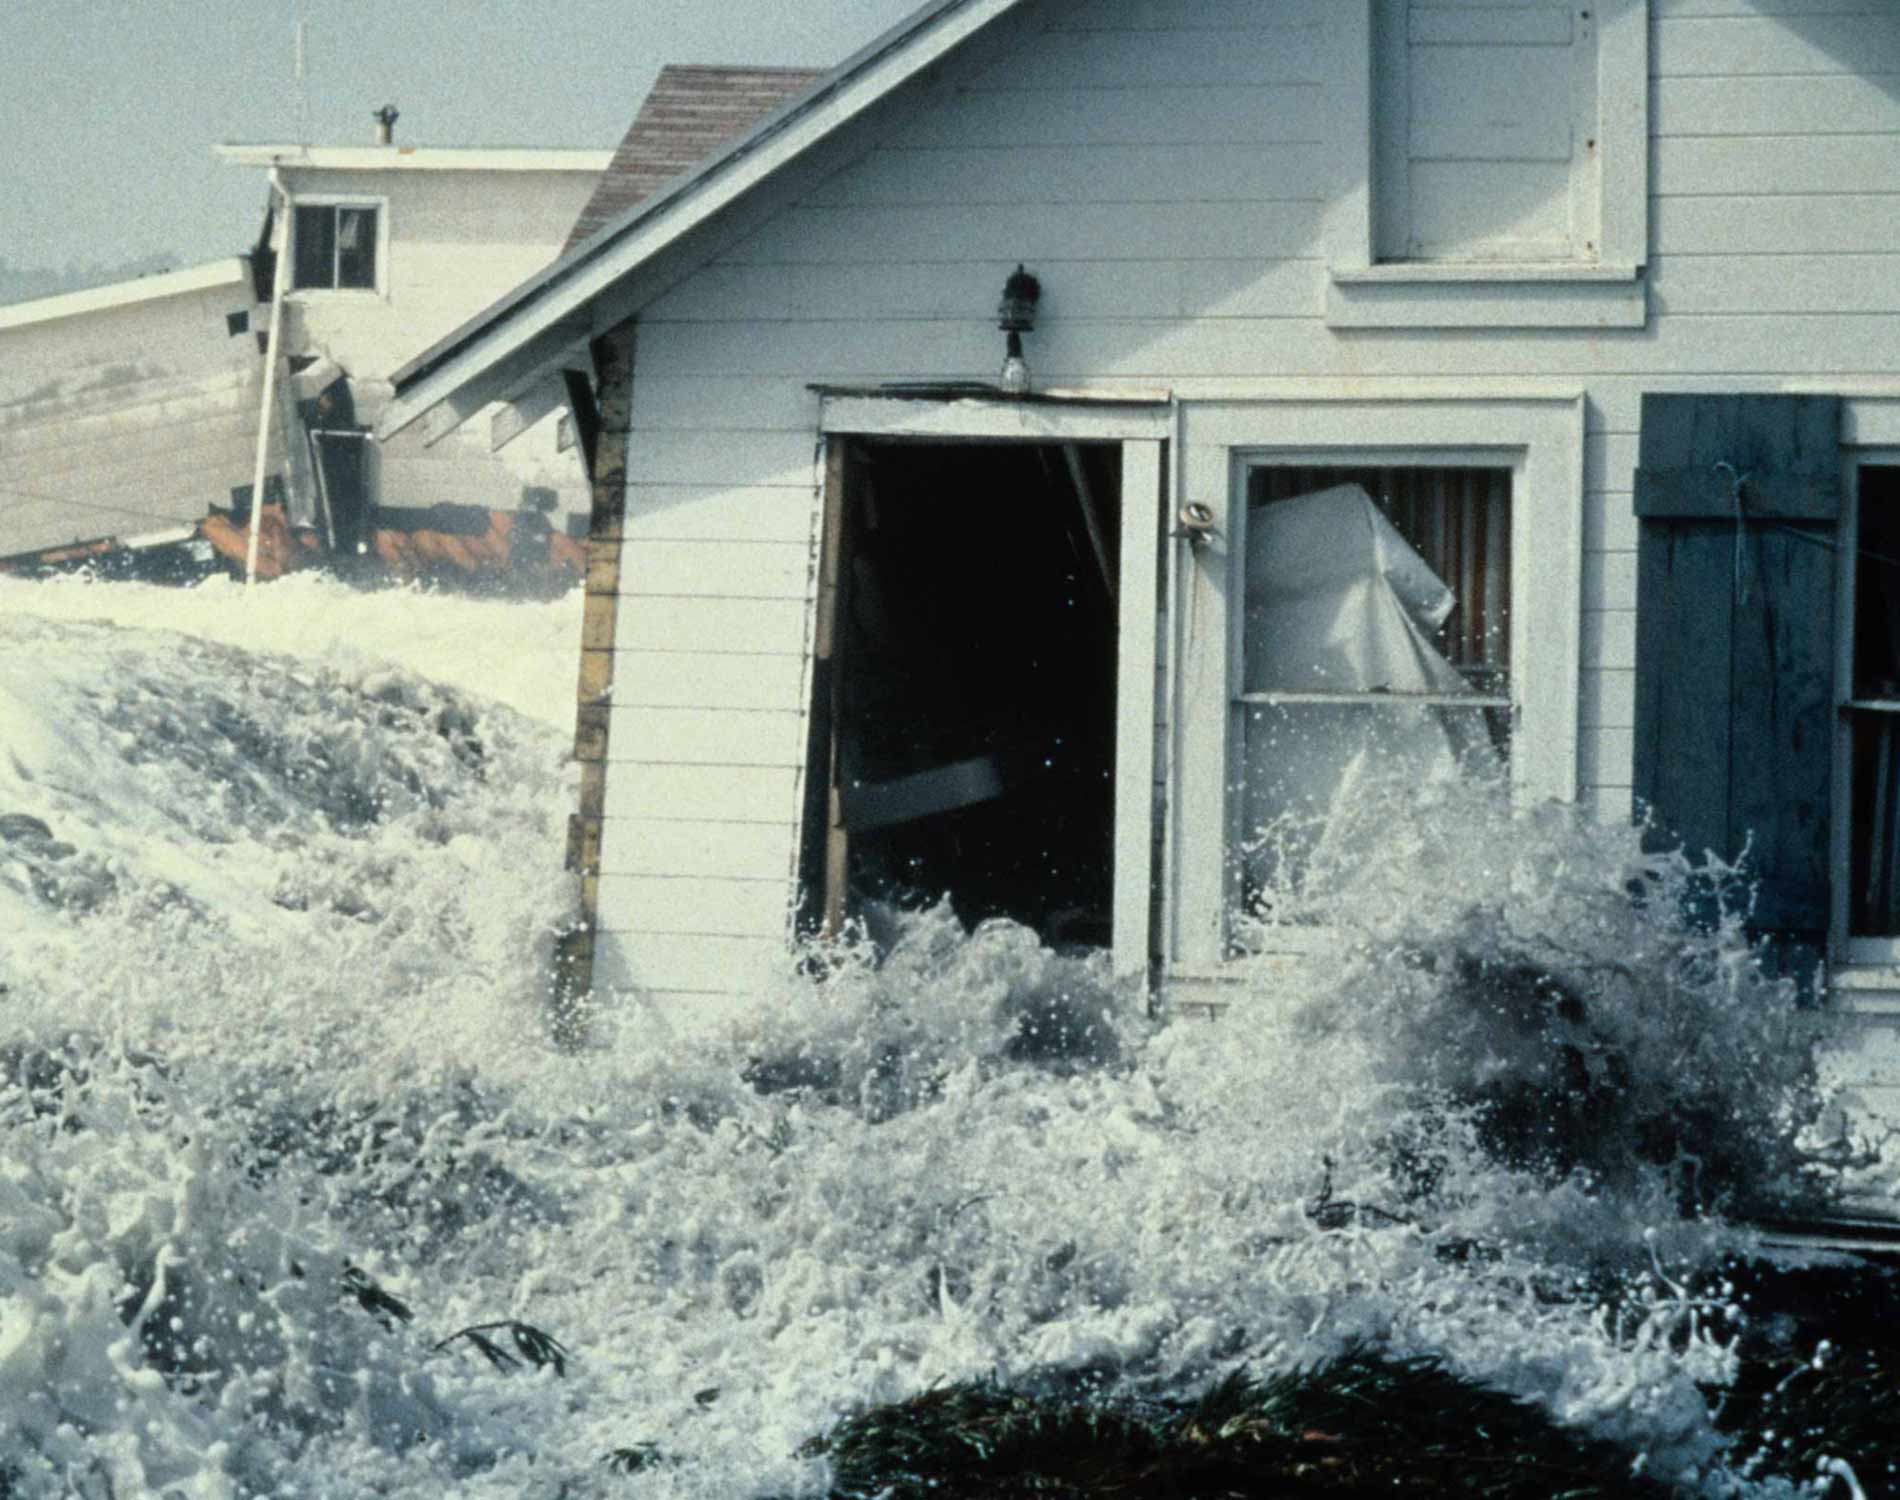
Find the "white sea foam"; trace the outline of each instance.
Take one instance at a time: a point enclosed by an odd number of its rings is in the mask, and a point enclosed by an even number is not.
[[[743,1005],[696,1011],[597,996],[583,1045],[562,1046],[547,1023],[548,956],[577,894],[560,865],[571,787],[557,697],[570,693],[573,606],[488,604],[295,580],[255,592],[0,584],[0,814],[17,818],[0,850],[0,1397],[12,1494],[581,1496],[627,1492],[602,1456],[648,1442],[665,1458],[638,1478],[645,1496],[821,1493],[825,1471],[796,1449],[852,1406],[971,1376],[1182,1394],[1238,1364],[1287,1369],[1365,1342],[1433,1356],[1624,1444],[1653,1472],[1713,1475],[1719,1449],[1698,1387],[1732,1370],[1721,1324],[1669,1286],[1747,1237],[1677,1208],[1700,1185],[1641,1133],[1670,1104],[1669,1077],[1760,1145],[1728,1163],[1734,1185],[1774,1191],[1805,1091],[1791,994],[1755,973],[1732,933],[1694,936],[1672,917],[1684,871],[1557,812],[1514,822],[1473,792],[1395,822],[1392,858],[1337,895],[1351,914],[1322,960],[1261,971],[1226,1018],[1161,1024],[1097,962],[1057,957],[1007,922],[965,935],[946,908],[909,915],[881,951],[834,952],[823,984],[795,971]],[[546,1330],[572,1353],[565,1372],[492,1369],[456,1329],[509,1319]],[[1600,1130],[1545,1140],[1506,1108],[1573,1087],[1602,1089]],[[349,1265],[415,1308],[406,1326],[350,1295]]]
[[[548,602],[483,599],[416,585],[354,590],[316,573],[301,573],[252,588],[218,577],[185,589],[127,582],[97,583],[83,573],[32,581],[0,575],[0,614],[25,613],[68,622],[97,621],[185,633],[251,650],[281,652],[338,666],[374,662],[398,666],[565,728],[572,725],[582,596],[578,588]]]

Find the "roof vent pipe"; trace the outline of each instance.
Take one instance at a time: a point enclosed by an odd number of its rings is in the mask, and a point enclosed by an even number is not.
[[[373,112],[372,117],[376,121],[375,144],[387,146],[393,143],[393,130],[400,113],[393,104],[387,104]]]

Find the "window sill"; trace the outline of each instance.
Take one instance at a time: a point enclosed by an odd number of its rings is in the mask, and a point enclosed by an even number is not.
[[[1331,269],[1326,320],[1331,327],[1349,329],[1436,328],[1643,328],[1647,322],[1647,285],[1639,266],[1618,264],[1399,262]]]
[[[1638,266],[1575,262],[1494,262],[1403,261],[1378,263],[1363,267],[1334,267],[1331,274],[1335,283],[1356,284],[1423,283],[1462,283],[1481,284],[1514,283],[1632,282],[1640,273]]]
[[[1890,961],[1882,963],[1846,963],[1834,968],[1827,978],[1831,1007],[1838,1014],[1889,1017],[1900,1016],[1900,965]]]

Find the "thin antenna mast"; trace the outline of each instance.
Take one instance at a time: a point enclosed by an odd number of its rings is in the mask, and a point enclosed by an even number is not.
[[[297,89],[299,141],[307,147],[310,143],[310,127],[306,64],[307,24],[302,13],[302,0],[293,0],[295,21],[294,34],[294,77]]]

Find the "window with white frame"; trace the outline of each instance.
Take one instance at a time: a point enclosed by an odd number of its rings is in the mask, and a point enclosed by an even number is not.
[[[1330,820],[1355,775],[1372,768],[1500,776],[1515,805],[1577,798],[1581,630],[1584,405],[1576,391],[1522,389],[1509,395],[1479,385],[1420,397],[1289,392],[1276,398],[1195,403],[1184,418],[1178,490],[1200,529],[1181,542],[1172,674],[1174,740],[1163,904],[1167,962],[1175,979],[1217,978],[1236,953],[1304,947],[1325,909],[1311,882],[1314,856],[1342,852]]]
[[[1339,196],[1328,212],[1329,323],[1349,327],[1641,327],[1648,316],[1641,269],[1647,259],[1649,0],[1341,0],[1339,109]]]
[[[292,288],[296,290],[376,290],[381,283],[383,204],[372,200],[298,202],[293,205],[291,230]]]
[[[1440,778],[1504,772],[1510,737],[1511,468],[1508,464],[1347,467],[1265,461],[1247,466],[1241,675],[1235,705],[1241,724],[1238,839],[1241,922],[1300,925],[1322,919],[1330,877],[1348,872],[1385,830],[1377,788],[1414,788]]]
[[[1376,258],[1381,261],[1596,262],[1599,253],[1603,143],[1598,126],[1598,32],[1593,0],[1527,0],[1481,7],[1434,0],[1382,0],[1375,49],[1377,130],[1374,185]]]

